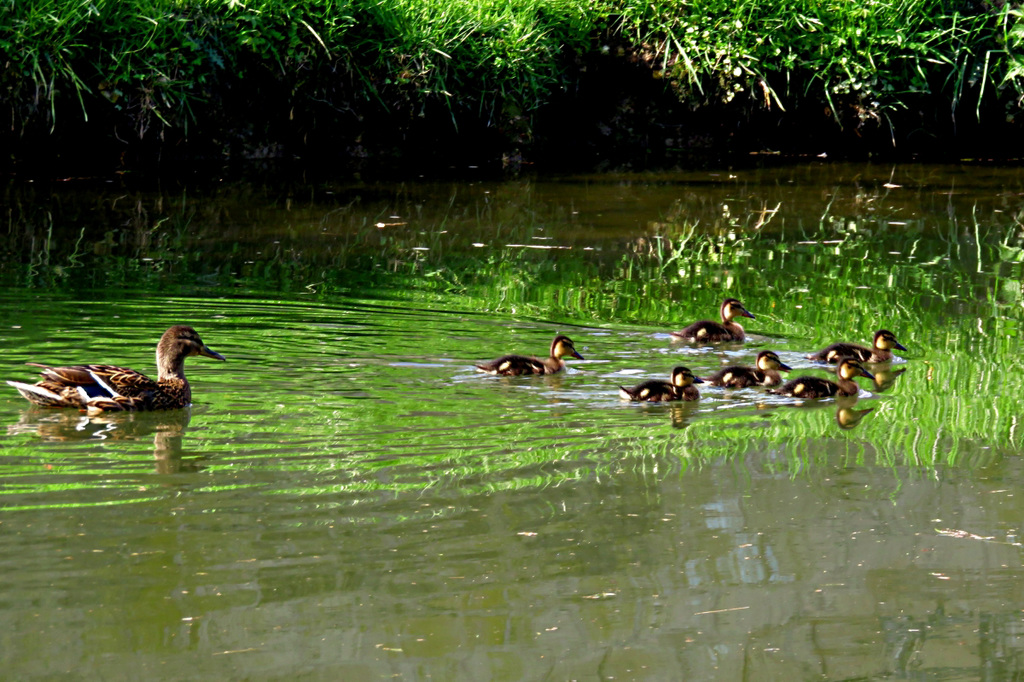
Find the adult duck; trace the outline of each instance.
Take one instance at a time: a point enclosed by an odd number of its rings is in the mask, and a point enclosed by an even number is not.
[[[42,380],[34,384],[11,381],[6,382],[15,388],[28,400],[37,406],[57,408],[75,408],[93,414],[109,411],[141,411],[179,409],[191,404],[191,388],[184,372],[184,362],[187,357],[198,355],[224,361],[224,357],[205,345],[196,331],[190,326],[176,325],[169,328],[162,336],[156,348],[158,376],[155,380],[135,370],[112,365],[95,364],[54,367],[37,363],[28,363],[33,366],[42,368]]]

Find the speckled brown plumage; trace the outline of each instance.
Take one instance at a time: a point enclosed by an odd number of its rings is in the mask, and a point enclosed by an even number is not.
[[[191,326],[177,325],[170,328],[162,335],[156,350],[158,376],[156,380],[134,370],[111,365],[94,364],[54,367],[36,363],[30,365],[42,368],[42,380],[33,385],[8,380],[27,400],[42,407],[73,408],[87,411],[91,414],[107,411],[139,411],[177,409],[191,404],[191,389],[184,372],[184,359],[196,354],[224,361],[224,357],[208,348]]]

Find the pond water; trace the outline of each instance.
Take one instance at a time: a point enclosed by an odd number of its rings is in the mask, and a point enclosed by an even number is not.
[[[3,191],[5,244],[0,251],[0,379],[35,381],[27,363],[118,363],[153,374],[155,341],[170,324],[191,323],[227,363],[192,357],[187,364],[195,404],[186,411],[89,417],[73,411],[33,409],[8,385],[0,395],[0,615],[0,649],[9,678],[162,679],[725,680],[1024,679],[1023,424],[1024,171],[980,166],[880,166],[820,164],[712,172],[444,183],[249,182],[143,191],[117,184],[9,185]],[[698,402],[637,405],[620,401],[617,389],[686,365],[700,377],[771,348],[799,374],[827,375],[803,356],[836,340],[866,342],[884,326],[906,347],[852,398],[805,402],[748,389],[702,387]],[[584,358],[553,376],[502,378],[478,373],[473,364],[508,352],[544,354],[556,333],[569,334]],[[705,348],[674,340],[669,332],[716,314],[725,296],[736,296],[752,313],[746,342]]]

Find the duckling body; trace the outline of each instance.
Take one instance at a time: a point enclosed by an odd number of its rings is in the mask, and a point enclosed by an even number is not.
[[[745,337],[744,328],[733,320],[737,317],[746,317],[754,319],[754,315],[748,312],[739,300],[732,298],[726,298],[720,308],[721,323],[708,320],[698,321],[677,332],[671,332],[674,336],[701,343],[714,343],[732,341],[743,341]]]
[[[807,355],[808,359],[819,362],[834,364],[844,357],[853,357],[862,362],[874,363],[890,362],[893,356],[892,349],[907,350],[904,346],[899,343],[891,331],[883,329],[875,332],[872,348],[850,343],[835,343],[816,353]]]
[[[859,387],[852,378],[859,376],[873,378],[872,374],[861,365],[859,360],[852,358],[843,358],[836,367],[837,382],[814,376],[803,376],[790,380],[777,389],[770,389],[768,393],[790,396],[804,399],[821,398],[835,396],[851,396],[859,394]]]
[[[192,327],[177,325],[168,329],[162,336],[156,350],[158,376],[156,380],[134,370],[111,365],[95,364],[55,367],[34,363],[29,365],[42,368],[42,380],[33,385],[8,380],[26,399],[38,406],[58,408],[75,408],[96,414],[107,411],[142,411],[176,409],[188,406],[191,402],[191,387],[184,373],[184,359],[193,355],[200,355],[224,361],[224,357],[208,348]]]
[[[575,350],[573,342],[569,337],[562,335],[557,335],[552,342],[549,357],[543,358],[534,356],[506,355],[491,361],[475,364],[478,369],[489,374],[509,376],[536,374],[552,374],[562,371],[566,363],[561,359],[566,356],[570,356],[580,359],[585,359]]]
[[[776,353],[772,351],[763,351],[758,354],[755,363],[755,367],[741,366],[732,366],[724,368],[716,372],[705,380],[709,385],[736,388],[741,388],[758,385],[765,386],[776,386],[782,382],[779,371],[791,371],[790,367],[782,362]]]
[[[686,401],[693,401],[699,398],[699,391],[693,384],[703,383],[703,380],[696,376],[686,367],[679,366],[672,369],[671,381],[651,380],[643,382],[632,388],[620,387],[620,395],[623,399],[639,402],[660,402],[681,400]]]

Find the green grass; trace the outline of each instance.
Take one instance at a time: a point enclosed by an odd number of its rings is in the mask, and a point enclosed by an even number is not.
[[[1010,5],[954,3],[948,0],[866,0],[774,2],[763,0],[512,0],[252,0],[4,0],[0,5],[0,96],[9,140],[91,125],[125,144],[135,138],[169,146],[197,130],[226,149],[230,137],[256,144],[343,139],[350,145],[382,116],[396,135],[424,120],[458,131],[468,125],[494,131],[498,149],[529,148],[545,105],[578,89],[590,70],[606,68],[609,61],[632,65],[629,78],[658,77],[688,110],[730,110],[733,117],[823,109],[839,128],[876,127],[896,138],[895,120],[926,104],[943,121],[1012,119],[1024,90],[1021,13]],[[609,82],[603,95],[613,101],[621,83]]]

